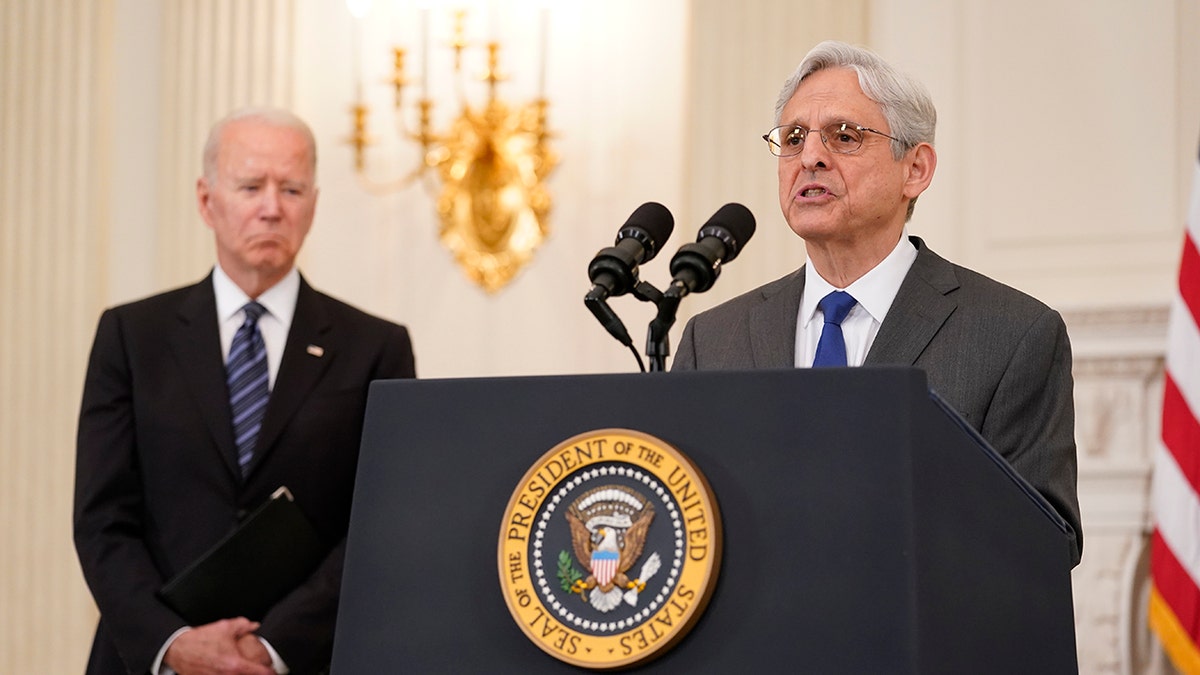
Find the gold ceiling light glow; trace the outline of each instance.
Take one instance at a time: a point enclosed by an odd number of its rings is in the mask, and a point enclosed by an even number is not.
[[[435,131],[431,120],[434,103],[429,94],[430,9],[421,9],[421,50],[416,132],[408,127],[404,105],[411,83],[406,70],[409,53],[401,46],[392,47],[391,75],[386,84],[394,91],[394,114],[398,135],[421,146],[417,166],[401,178],[382,180],[370,175],[367,164],[367,148],[376,143],[367,130],[370,111],[363,94],[361,65],[356,56],[357,99],[352,108],[353,131],[347,142],[353,147],[355,172],[370,192],[382,194],[405,188],[432,170],[442,184],[436,198],[440,242],[450,250],[468,277],[491,294],[501,289],[526,265],[549,232],[547,217],[553,201],[544,181],[559,162],[548,141],[545,82],[548,9],[538,10],[538,96],[530,102],[516,106],[497,97],[497,85],[509,78],[500,70],[500,41],[494,36],[480,45],[466,39],[467,10],[453,11],[453,36],[447,46],[454,52],[453,74],[459,112],[443,131]],[[481,46],[486,50],[486,66],[477,80],[487,88],[483,105],[473,105],[466,96],[464,54]],[[355,51],[360,50],[358,30],[371,0],[346,0],[355,20]]]

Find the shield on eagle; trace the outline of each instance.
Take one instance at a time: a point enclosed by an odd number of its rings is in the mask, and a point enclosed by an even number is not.
[[[619,552],[596,549],[591,556],[591,561],[590,570],[595,577],[597,582],[601,586],[607,586],[611,584],[613,578],[616,574],[620,559]]]

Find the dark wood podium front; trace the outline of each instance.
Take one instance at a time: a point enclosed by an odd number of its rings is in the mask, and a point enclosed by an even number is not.
[[[686,454],[707,477],[723,519],[723,556],[717,588],[702,618],[685,638],[660,658],[633,668],[637,672],[996,673],[1063,673],[1076,671],[1069,547],[1063,521],[1011,468],[929,393],[923,372],[905,368],[854,368],[375,382],[369,400],[347,550],[333,664],[335,675],[383,672],[580,672],[542,651],[525,636],[508,611],[497,573],[497,542],[506,506],[521,477],[543,453],[572,436],[595,429],[624,428],[648,433]]]

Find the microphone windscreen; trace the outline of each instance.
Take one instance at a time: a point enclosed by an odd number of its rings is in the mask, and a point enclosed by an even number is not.
[[[628,237],[635,237],[646,250],[642,262],[647,262],[653,258],[670,237],[674,226],[674,219],[669,210],[661,204],[656,202],[647,202],[638,207],[630,216],[622,227],[618,234],[618,242],[622,239]]]
[[[701,229],[698,239],[708,236],[717,236],[725,242],[727,250],[723,262],[728,262],[734,259],[748,240],[752,237],[756,228],[756,221],[751,211],[743,205],[738,203],[728,203],[717,210]],[[725,232],[715,232],[719,229]]]

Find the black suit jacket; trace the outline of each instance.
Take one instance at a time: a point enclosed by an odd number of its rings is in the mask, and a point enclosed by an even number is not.
[[[939,257],[918,237],[910,237],[919,253],[905,278],[865,360],[865,365],[900,365],[921,367],[927,374],[930,387],[952,405],[1029,482],[1043,494],[1072,527],[1071,558],[1077,565],[1083,548],[1078,500],[1071,348],[1061,315],[1032,297]],[[686,326],[672,368],[682,370],[780,368],[793,367],[799,307],[805,279],[803,268],[694,317]]]
[[[88,673],[146,673],[167,637],[187,623],[154,596],[165,581],[203,553],[281,485],[286,485],[329,546],[329,553],[314,575],[269,611],[259,631],[298,675],[314,672],[328,663],[368,384],[375,379],[416,377],[411,344],[406,328],[369,315],[315,290],[302,279],[297,304],[253,459],[243,480],[237,465],[211,274],[203,282],[105,311],[101,316],[87,371],[78,430],[74,530],[77,554],[101,615]]]

